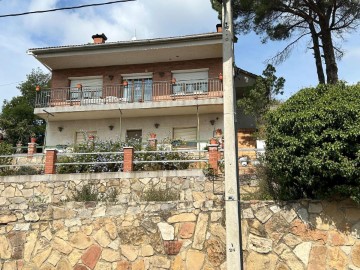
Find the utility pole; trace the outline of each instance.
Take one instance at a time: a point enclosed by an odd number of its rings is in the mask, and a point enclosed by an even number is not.
[[[226,248],[227,270],[242,270],[241,251],[241,233],[239,208],[239,187],[237,179],[238,175],[237,146],[235,123],[235,105],[234,82],[234,61],[233,38],[234,39],[231,0],[222,0],[222,7],[223,33],[223,78],[224,100],[224,132],[225,176],[225,200],[226,222]]]

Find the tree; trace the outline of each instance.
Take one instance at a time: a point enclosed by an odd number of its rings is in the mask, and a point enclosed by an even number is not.
[[[43,73],[39,68],[27,75],[27,80],[23,82],[17,87],[20,91],[22,95],[13,98],[9,101],[5,100],[3,104],[2,111],[0,115],[0,128],[5,132],[8,142],[14,145],[20,141],[25,144],[29,141],[29,137],[34,135],[38,138],[38,142],[41,144],[44,137],[45,127],[45,121],[42,119],[34,115],[35,97],[36,93],[35,89],[37,85],[43,88],[48,86],[50,79],[50,75]]]
[[[321,199],[335,195],[348,196],[360,203],[360,85],[348,86],[340,83],[336,85],[320,85],[315,88],[302,89],[274,111],[270,112],[267,118],[267,125],[266,129],[267,137],[266,163],[268,175],[271,185],[275,190],[275,194],[278,199],[298,199],[302,198]]]
[[[325,63],[326,71],[327,83],[334,84],[338,83],[338,74],[337,59],[341,58],[343,52],[340,47],[334,45],[334,36],[341,39],[343,38],[345,33],[355,30],[359,24],[360,18],[360,2],[357,0],[270,0],[233,0],[233,15],[235,22],[235,34],[248,33],[253,29],[257,35],[263,35],[263,42],[269,40],[288,40],[294,38],[287,46],[271,60],[275,63],[279,63],[285,60],[291,51],[298,42],[305,37],[310,36],[311,49],[313,50],[319,83],[325,83],[325,76],[323,66]],[[217,0],[210,0],[214,9],[221,13],[221,7]]]
[[[241,98],[237,100],[237,106],[242,109],[245,114],[254,116],[256,120],[257,127],[260,131],[260,134],[257,134],[261,137],[262,132],[261,132],[264,126],[264,117],[266,113],[270,110],[271,106],[275,105],[279,102],[274,97],[279,94],[283,94],[283,90],[285,82],[285,79],[282,77],[278,78],[275,74],[276,70],[270,63],[262,73],[263,76],[258,76],[253,86],[248,87],[243,90]]]

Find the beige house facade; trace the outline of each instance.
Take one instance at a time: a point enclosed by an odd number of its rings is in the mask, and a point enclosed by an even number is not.
[[[106,42],[107,38],[104,34],[93,36],[94,43],[88,44],[31,49],[27,51],[52,72],[51,89],[37,89],[35,114],[47,120],[46,137],[46,146],[70,145],[82,142],[85,136],[95,136],[100,140],[110,140],[140,137],[146,140],[154,132],[159,141],[165,139],[189,141],[188,147],[201,149],[206,146],[206,142],[215,135],[215,130],[223,128],[222,50],[222,32],[176,37],[118,42]],[[237,91],[252,84],[257,76],[238,68],[235,78]],[[243,123],[247,126],[252,125],[251,120]],[[239,120],[244,116],[238,115]]]

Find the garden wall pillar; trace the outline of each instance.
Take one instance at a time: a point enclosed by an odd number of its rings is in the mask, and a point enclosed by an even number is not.
[[[48,149],[46,150],[45,161],[45,166],[44,173],[47,174],[55,174],[56,172],[56,164],[55,166],[57,159],[57,150],[55,149]]]
[[[129,172],[133,171],[133,166],[134,152],[134,148],[132,147],[124,147],[123,154],[124,152],[123,168],[123,172]]]
[[[212,169],[213,169],[215,174],[219,173],[218,172],[218,166],[219,156],[218,149],[218,145],[215,140],[211,139],[208,147],[209,151],[209,164]]]

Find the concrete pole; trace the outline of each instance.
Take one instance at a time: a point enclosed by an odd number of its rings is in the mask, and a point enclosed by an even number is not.
[[[237,180],[238,169],[236,147],[237,140],[236,140],[235,117],[234,73],[233,26],[231,0],[223,0],[222,12],[223,24],[223,78],[224,100],[224,141],[225,175],[225,199],[226,221],[226,247],[227,269],[232,270],[242,270],[241,254],[242,250],[241,249],[239,207],[238,189],[239,187]]]

